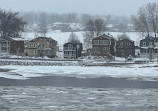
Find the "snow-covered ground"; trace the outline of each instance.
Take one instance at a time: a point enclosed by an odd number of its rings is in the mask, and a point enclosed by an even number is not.
[[[153,63],[151,64],[147,64],[141,65],[143,64],[138,65],[134,65],[118,66],[109,67],[101,66],[90,67],[78,66],[24,66],[12,65],[0,66],[0,77],[8,78],[13,79],[27,79],[31,77],[50,76],[56,76],[56,75],[60,76],[64,76],[82,78],[90,78],[107,77],[126,78],[134,79],[153,80],[154,78],[158,78],[158,63]],[[6,70],[10,70],[8,71],[4,71],[4,69]]]

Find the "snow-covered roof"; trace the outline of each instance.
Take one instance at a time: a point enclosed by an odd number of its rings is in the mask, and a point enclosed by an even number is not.
[[[13,40],[18,41],[24,41],[25,39],[17,37],[16,38],[12,38]]]
[[[103,35],[96,37],[92,40],[94,40],[98,38],[104,38],[109,39],[113,39],[112,35],[108,35],[104,34]]]

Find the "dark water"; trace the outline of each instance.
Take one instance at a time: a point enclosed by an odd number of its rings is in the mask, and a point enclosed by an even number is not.
[[[95,88],[142,88],[140,89],[149,88],[158,88],[158,83],[157,79],[152,79],[155,81],[145,81],[137,79],[138,80],[132,80],[129,78],[117,78],[109,77],[91,78],[78,78],[74,77],[58,76],[47,76],[43,77],[36,77],[25,80],[17,80],[4,78],[0,78],[0,86],[45,86],[62,87],[78,87]]]
[[[0,111],[157,111],[158,109],[158,89],[146,89],[120,88],[85,88],[63,87],[41,86],[24,86],[26,87],[13,86],[5,87],[1,86],[0,89]]]
[[[2,78],[0,78],[0,111],[158,111],[158,82],[155,78],[155,81],[131,80],[128,78],[114,78],[110,77],[90,78],[77,78],[73,77],[55,76],[48,77],[39,77],[31,78],[27,80],[17,80]]]

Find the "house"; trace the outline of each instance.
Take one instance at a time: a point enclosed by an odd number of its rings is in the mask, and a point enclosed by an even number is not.
[[[0,38],[0,55],[8,55],[10,52],[10,41],[7,40],[3,38]]]
[[[49,57],[53,58],[51,57],[56,57],[57,47],[57,41],[53,40],[55,39],[44,37],[39,37],[37,38],[36,38],[32,40],[27,43],[27,50],[28,48],[27,52],[28,54],[26,55],[33,57],[33,56],[36,57],[43,57],[45,56]]]
[[[123,39],[116,42],[116,56],[121,57],[126,57],[130,55],[134,57],[135,55],[135,48],[134,41],[127,39]]]
[[[153,58],[157,58],[158,54],[158,38],[156,37],[146,37],[146,38],[141,40],[140,43],[140,57],[143,58],[148,58],[152,59]]]
[[[17,37],[19,38],[10,38],[10,54],[17,55],[23,55],[24,53],[24,39]]]
[[[82,47],[82,43],[79,43],[69,42],[64,44],[64,50],[63,48],[64,54],[64,58],[76,58],[81,57],[81,53],[83,49]]]
[[[104,56],[115,55],[115,47],[114,49],[115,45],[115,41],[113,37],[112,36],[103,34],[102,36],[97,37],[92,40],[92,55],[95,56]]]

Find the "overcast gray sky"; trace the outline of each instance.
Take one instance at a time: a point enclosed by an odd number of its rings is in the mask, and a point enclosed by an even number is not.
[[[158,0],[0,0],[0,8],[5,9],[11,9],[14,11],[34,11],[36,12],[40,11],[47,12],[66,13],[72,12],[81,13],[94,14],[99,14],[99,15],[103,14],[108,15],[106,14],[123,15],[129,15],[136,14],[138,7],[150,2],[158,2]]]

